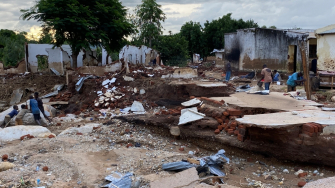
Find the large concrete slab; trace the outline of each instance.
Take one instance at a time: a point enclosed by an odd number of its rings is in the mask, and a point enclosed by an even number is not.
[[[332,177],[328,178],[322,179],[308,183],[303,187],[305,188],[328,188],[335,187],[335,177]]]
[[[212,99],[219,101],[224,100],[227,104],[234,105],[241,107],[252,107],[257,108],[255,107],[264,108],[278,110],[290,111],[301,110],[321,110],[316,106],[320,105],[320,104],[313,101],[303,100],[298,100],[291,98],[293,97],[283,95],[283,93],[277,92],[270,92],[270,95],[266,95],[248,94],[244,92],[240,92],[242,93],[236,93],[229,96],[231,97],[213,97]]]
[[[254,126],[264,128],[280,128],[289,126],[305,124],[306,123],[313,122],[324,125],[335,125],[335,113],[333,112],[326,112],[318,110],[305,110],[307,111],[286,112],[275,113],[267,114],[251,115],[247,115],[242,118],[236,119],[239,122],[243,124],[249,124],[250,126]],[[293,114],[298,114],[296,115]]]

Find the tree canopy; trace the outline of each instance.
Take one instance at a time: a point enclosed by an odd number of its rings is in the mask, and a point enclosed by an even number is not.
[[[200,23],[199,22],[195,22],[192,21],[188,22],[187,22],[181,27],[180,34],[182,36],[188,41],[188,48],[189,54],[187,54],[191,57],[193,57],[193,53],[203,54],[204,50],[203,51],[204,44],[205,46],[203,39],[203,29]]]
[[[90,46],[103,46],[109,51],[111,51],[121,47],[122,41],[134,31],[133,25],[126,20],[126,10],[119,0],[38,0],[34,6],[29,9],[23,9],[21,17],[25,20],[33,19],[42,22],[42,31],[47,33],[51,30],[55,32],[53,44],[58,47],[66,42],[71,46],[73,64],[76,69],[77,65],[77,57],[81,49],[90,49]]]
[[[141,41],[146,45],[150,47],[152,46],[152,40],[157,40],[159,36],[163,34],[163,30],[162,23],[160,23],[165,21],[166,17],[164,13],[161,8],[161,5],[157,4],[156,0],[142,0],[142,4],[137,6],[136,10],[135,11],[137,18],[138,27],[140,32],[139,39]]]

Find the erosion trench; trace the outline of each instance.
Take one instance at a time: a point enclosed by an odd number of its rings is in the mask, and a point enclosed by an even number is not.
[[[261,154],[265,156],[269,156],[284,160],[331,166],[335,166],[334,155],[334,149],[335,143],[333,142],[334,136],[327,134],[323,134],[324,130],[329,131],[328,124],[308,117],[321,115],[321,112],[308,111],[297,114],[299,112],[288,112],[277,110],[249,107],[250,108],[236,106],[226,107],[220,107],[212,101],[206,102],[200,107],[197,108],[199,112],[206,114],[205,118],[201,120],[183,125],[178,126],[180,133],[180,138],[189,140],[202,147],[208,149],[216,150],[222,146],[226,145]],[[167,131],[178,125],[179,120],[179,116],[169,112],[167,113],[152,115],[137,115],[121,116],[117,118],[136,124],[159,127]],[[322,116],[332,116],[332,114],[325,114],[323,112]]]

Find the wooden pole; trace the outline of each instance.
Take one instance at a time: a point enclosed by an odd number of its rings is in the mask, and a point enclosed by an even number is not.
[[[309,100],[311,100],[311,91],[310,82],[308,64],[307,60],[306,45],[305,41],[302,41],[300,44],[300,48],[302,60],[303,67],[304,77],[306,80],[304,83],[304,85],[308,101]]]

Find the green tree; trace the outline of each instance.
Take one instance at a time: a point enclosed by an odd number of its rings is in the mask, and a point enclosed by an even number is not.
[[[214,49],[220,49],[224,48],[224,35],[225,33],[236,32],[237,29],[252,28],[259,28],[258,24],[253,21],[254,20],[249,20],[245,21],[241,19],[237,20],[232,18],[230,13],[216,20],[212,20],[211,22],[207,21],[204,25],[205,26],[204,31],[204,38],[206,45],[204,49],[206,55],[210,55],[208,54]]]
[[[277,29],[277,27],[275,26],[271,26],[268,28],[273,29]]]
[[[156,0],[142,0],[142,4],[137,6],[136,11],[136,15],[138,19],[138,25],[140,34],[139,36],[139,40],[144,41],[142,42],[150,47],[152,46],[152,42],[153,40],[157,40],[159,36],[163,34],[163,30],[162,23],[160,23],[165,21],[166,17],[164,13],[161,8],[161,5],[157,4]]]
[[[188,22],[187,22],[181,27],[180,34],[182,36],[188,41],[188,46],[189,54],[187,54],[191,57],[193,57],[194,52],[195,53],[203,55],[204,51],[203,50],[204,45],[203,38],[203,29],[200,23],[199,22],[195,22],[192,21]]]
[[[268,26],[264,25],[260,28],[267,29],[267,27]]]
[[[27,33],[25,32],[16,32],[9,30],[0,30],[0,61],[2,61],[5,67],[6,66],[16,66],[17,64],[25,55],[24,45],[27,41],[26,37],[25,37]]]
[[[121,47],[119,46],[124,38],[133,32],[133,25],[126,21],[126,10],[119,0],[38,0],[34,6],[29,9],[23,9],[21,17],[25,20],[33,19],[42,22],[42,28],[43,32],[48,33],[51,31],[55,32],[53,44],[58,47],[67,42],[71,46],[73,64],[76,69],[77,65],[77,57],[81,49],[90,49],[91,45],[104,47],[109,51]]]
[[[167,65],[177,65],[181,66],[186,65],[187,59],[188,57],[189,59],[188,52],[188,48],[187,50],[188,43],[186,39],[182,36],[179,34],[175,34],[173,35],[167,35],[159,36],[157,41],[154,44],[154,48],[160,52],[161,53],[160,57],[162,58],[164,64]]]

